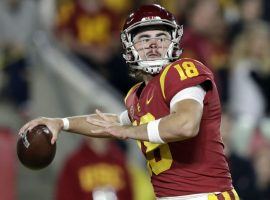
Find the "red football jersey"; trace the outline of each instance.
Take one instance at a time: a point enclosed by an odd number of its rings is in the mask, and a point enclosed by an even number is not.
[[[70,1],[60,6],[58,13],[57,29],[57,33],[68,32],[73,35],[74,38],[82,45],[97,45],[102,46],[106,45],[111,42],[117,37],[118,38],[120,27],[120,16],[119,16],[111,10],[108,9],[104,6],[96,10],[95,9],[92,11],[87,9],[77,1]]]
[[[125,158],[123,154],[116,144],[112,143],[108,144],[108,151],[104,154],[97,154],[85,141],[68,159],[65,164],[63,169],[60,174],[57,184],[56,191],[56,200],[73,200],[77,199],[82,200],[94,200],[93,196],[96,190],[105,193],[107,191],[102,189],[110,188],[114,191],[116,196],[118,200],[122,200],[133,199],[132,185],[130,175],[128,171]]]
[[[204,101],[203,113],[199,132],[197,136],[188,140],[163,144],[155,144],[148,142],[137,142],[146,158],[151,174],[151,180],[157,197],[176,196],[211,192],[226,191],[233,188],[231,177],[226,159],[223,150],[224,146],[221,140],[220,132],[221,110],[218,92],[211,71],[201,63],[195,60],[185,58],[177,61],[167,66],[144,87],[144,83],[140,83],[131,88],[125,99],[126,106],[129,113],[129,116],[134,125],[143,124],[153,120],[158,119],[170,114],[170,101],[178,92],[185,88],[197,85],[202,85],[207,91]]]

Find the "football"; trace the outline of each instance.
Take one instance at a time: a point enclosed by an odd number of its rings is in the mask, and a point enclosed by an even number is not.
[[[55,156],[56,150],[56,144],[55,142],[52,146],[51,142],[52,134],[50,130],[44,125],[39,125],[35,127],[32,130],[22,134],[18,140],[17,145],[17,154],[19,159],[22,164],[28,168],[33,169],[35,170],[44,168],[48,166],[53,160]]]

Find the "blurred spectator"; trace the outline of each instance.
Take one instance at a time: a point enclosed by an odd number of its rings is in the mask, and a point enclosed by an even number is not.
[[[254,130],[258,127],[260,121],[269,111],[269,94],[270,62],[269,56],[270,52],[270,30],[268,25],[262,22],[248,26],[236,40],[232,50],[232,60],[231,67],[232,65],[230,84],[230,108],[235,118],[234,128],[234,148],[241,156],[247,156],[250,151],[249,147]],[[267,130],[262,133],[268,135],[270,130]]]
[[[122,17],[130,6],[131,1],[124,1],[119,0],[115,2],[118,7],[112,7],[112,2],[108,0],[104,1],[92,0],[68,0],[61,3],[58,8],[58,14],[56,32],[61,41],[70,49],[72,50],[74,54],[88,66],[94,69],[106,78],[116,87],[125,93],[131,85],[130,81],[128,81],[128,69],[125,65],[124,61],[119,53],[119,34],[122,24]],[[120,6],[122,1],[124,5]]]
[[[118,15],[122,18],[123,18],[126,16],[132,7],[134,2],[132,1],[134,0],[102,0],[104,1],[104,5],[110,10],[117,14]],[[125,19],[121,19],[123,20]]]
[[[241,200],[253,200],[255,199],[260,200],[258,199],[259,195],[259,191],[258,188],[256,184],[256,178],[255,171],[253,165],[253,163],[248,159],[239,156],[234,152],[232,151],[231,146],[232,134],[231,130],[232,126],[232,118],[227,113],[223,113],[222,117],[221,126],[221,133],[223,141],[225,148],[225,154],[227,157],[232,177],[233,183],[234,186],[238,193]]]
[[[58,181],[56,195],[56,200],[75,200],[73,199],[87,200],[91,199],[96,200],[106,199],[107,200],[120,200],[133,199],[131,177],[128,171],[126,161],[124,155],[114,142],[108,139],[101,139],[87,138],[79,148],[70,156],[65,164]]]
[[[185,24],[186,22],[187,8],[190,3],[190,0],[148,0],[147,3],[154,3],[159,4],[168,10],[176,17],[178,24]]]
[[[196,0],[192,1],[188,7],[187,18],[187,26],[185,30],[181,46],[185,47],[182,57],[187,57],[196,59],[201,61],[208,67],[212,70],[215,76],[221,99],[222,103],[225,103],[227,100],[227,79],[228,51],[228,47],[226,43],[226,28],[221,9],[219,2],[215,0]]]
[[[38,19],[39,21],[37,5],[38,6],[37,1],[31,0],[26,0],[22,1],[18,0],[2,0],[0,3],[0,44],[1,60],[2,68],[4,72],[6,80],[2,88],[1,95],[1,99],[6,98],[10,99],[18,109],[22,116],[27,117],[29,113],[29,107],[28,107],[30,95],[29,92],[28,71],[29,62],[29,50],[31,42],[31,38],[38,25]]]
[[[239,16],[238,20],[234,21],[234,23],[230,26],[229,37],[230,41],[233,41],[237,36],[239,34],[245,29],[245,27],[250,25],[251,24],[255,23],[261,19],[263,12],[263,0],[241,0],[239,6]]]
[[[224,17],[225,21],[229,24],[233,24],[237,22],[238,21],[240,17],[239,8],[239,0],[219,0],[221,6],[224,13]]]

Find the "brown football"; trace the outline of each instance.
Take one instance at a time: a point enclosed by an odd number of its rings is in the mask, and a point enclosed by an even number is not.
[[[51,142],[52,134],[50,130],[44,125],[39,125],[35,127],[32,130],[22,134],[17,143],[17,153],[18,157],[22,164],[28,168],[33,169],[41,169],[47,167],[53,160],[55,156],[56,150],[56,144],[55,142],[52,146]]]

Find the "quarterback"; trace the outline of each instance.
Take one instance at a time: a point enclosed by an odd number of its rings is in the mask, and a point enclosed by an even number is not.
[[[101,113],[98,109],[94,115],[59,118],[40,118],[30,121],[21,128],[20,133],[26,132],[39,124],[45,124],[53,133],[52,144],[56,141],[57,137],[61,130],[65,130],[71,132],[93,137],[113,137],[121,139],[133,139],[137,141],[139,147],[146,158],[151,177],[151,181],[155,192],[156,198],[162,200],[168,199],[175,200],[238,200],[239,198],[233,187],[231,177],[224,153],[220,133],[221,109],[218,92],[211,71],[199,61],[187,58],[180,58],[181,52],[179,45],[183,32],[183,27],[178,25],[173,15],[159,5],[153,4],[141,6],[137,11],[130,14],[126,20],[121,35],[121,39],[124,49],[123,56],[130,68],[131,75],[138,78],[142,81],[131,88],[125,99],[126,110],[119,115]]]

